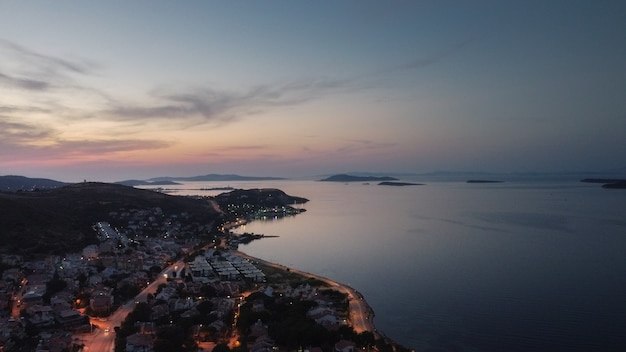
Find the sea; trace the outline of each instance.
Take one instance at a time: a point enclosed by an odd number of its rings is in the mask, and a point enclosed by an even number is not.
[[[253,221],[235,231],[277,236],[254,241],[238,249],[253,256],[330,278],[350,285],[362,294],[375,312],[374,322],[378,330],[406,347],[421,351],[626,351],[626,190],[605,189],[596,184],[582,183],[577,179],[536,180],[531,178],[497,183],[468,183],[462,180],[419,180],[422,186],[382,186],[375,183],[342,183],[295,180],[221,182],[187,182],[169,191],[182,195],[215,195],[223,191],[205,189],[214,187],[255,188],[278,188],[291,195],[309,198],[309,203],[295,205],[307,211],[295,216]]]

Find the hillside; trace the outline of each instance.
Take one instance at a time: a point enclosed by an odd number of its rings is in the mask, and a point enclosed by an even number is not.
[[[48,189],[62,187],[68,185],[67,183],[57,181],[49,179],[39,178],[30,178],[22,176],[12,175],[7,175],[5,176],[0,176],[0,192],[8,192],[27,191],[31,191],[37,189]]]
[[[278,189],[266,188],[268,189],[251,189],[245,190],[239,189],[217,195],[215,199],[224,209],[230,204],[252,204],[263,207],[270,207],[283,206],[295,204],[302,204],[308,202],[309,200],[305,198],[292,196],[288,195],[284,192]]]
[[[32,255],[54,253],[59,254],[80,249],[88,244],[97,242],[95,233],[91,226],[98,221],[108,221],[109,213],[123,210],[161,208],[164,213],[176,213],[187,212],[192,220],[209,224],[220,216],[207,200],[175,196],[115,184],[95,183],[79,183],[60,188],[30,192],[0,193],[0,251],[5,253],[28,254]]]

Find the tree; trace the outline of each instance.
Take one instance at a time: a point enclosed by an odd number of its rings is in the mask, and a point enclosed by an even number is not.
[[[67,287],[67,283],[59,278],[58,272],[55,271],[53,278],[47,282],[46,287],[46,291],[43,296],[43,302],[49,304],[50,302],[50,298],[56,293],[61,291]]]
[[[231,352],[231,350],[228,346],[228,345],[224,343],[220,343],[215,346],[212,351],[215,352]]]
[[[157,352],[162,351],[166,352],[173,351],[180,351],[183,342],[185,338],[184,330],[179,326],[173,325],[166,325],[158,328],[157,333],[157,339],[154,343],[154,351]]]
[[[372,332],[368,331],[363,331],[357,335],[356,340],[355,338],[358,347],[367,348],[369,348],[375,345],[376,341],[375,336]]]
[[[211,301],[207,300],[206,300],[204,301],[203,301],[196,306],[196,308],[200,313],[204,315],[208,315],[213,309],[213,304]]]

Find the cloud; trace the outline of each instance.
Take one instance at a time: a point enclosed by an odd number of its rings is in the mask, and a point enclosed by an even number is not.
[[[2,72],[0,72],[0,82],[5,86],[15,89],[22,89],[34,91],[45,91],[62,88],[81,88],[74,83],[72,76],[79,75],[89,75],[95,72],[97,65],[85,61],[64,59],[57,57],[39,53],[12,42],[4,39],[0,39],[0,54],[3,58],[2,66]]]
[[[114,138],[95,140],[65,140],[60,137],[60,133],[53,128],[22,122],[7,121],[6,116],[0,115],[0,155],[6,156],[3,161],[9,163],[11,159],[24,158],[43,160],[55,159],[56,160],[69,159],[79,156],[89,156],[135,151],[160,149],[172,146],[171,142],[161,140],[139,139],[126,139]]]
[[[73,61],[39,53],[12,42],[5,39],[0,39],[0,48],[10,53],[14,56],[42,69],[49,72],[68,71],[80,74],[89,74],[96,65],[85,61]]]
[[[269,107],[291,106],[315,99],[326,94],[345,90],[351,80],[331,79],[299,79],[290,82],[255,86],[243,91],[228,91],[215,89],[208,87],[199,87],[174,91],[170,89],[158,89],[150,92],[150,96],[158,102],[153,105],[133,104],[118,102],[112,102],[111,107],[101,113],[116,120],[155,119],[167,119],[176,118],[178,122],[187,121],[193,121],[200,117],[200,123],[209,122],[223,123],[235,121],[241,117],[258,113]]]
[[[146,150],[152,150],[166,148],[172,145],[171,142],[159,140],[131,139],[103,139],[101,140],[82,140],[62,141],[58,142],[54,149],[65,154],[74,155],[100,155],[120,152],[124,152]]]
[[[49,88],[49,83],[43,81],[30,79],[20,78],[14,77],[4,74],[0,72],[0,81],[3,85],[8,86],[14,88],[30,90],[44,90]]]
[[[171,142],[156,140],[132,139],[77,140],[57,140],[49,145],[32,145],[17,142],[26,142],[28,139],[18,137],[11,141],[4,140],[0,142],[0,155],[3,156],[1,164],[10,164],[31,163],[36,160],[44,162],[50,162],[64,160],[74,160],[100,158],[106,155],[111,155],[116,153],[140,151],[163,149],[171,146]]]
[[[363,152],[364,150],[375,151],[373,150],[388,149],[398,144],[395,143],[385,143],[368,140],[349,140],[346,144],[336,149],[336,153],[344,153]]]
[[[414,70],[433,65],[438,63],[447,58],[456,54],[469,44],[475,40],[473,39],[466,39],[468,40],[461,41],[448,46],[424,56],[416,58],[410,61],[386,68],[375,72],[376,75],[388,74],[400,71]]]
[[[348,77],[304,77],[285,82],[258,85],[238,91],[230,91],[208,86],[203,86],[176,88],[159,88],[146,92],[149,98],[147,102],[133,102],[125,101],[120,97],[111,96],[93,87],[86,87],[75,83],[76,76],[93,74],[97,66],[86,61],[70,60],[40,53],[4,39],[0,39],[0,54],[4,53],[13,59],[13,69],[8,71],[5,67],[0,66],[0,83],[10,88],[44,93],[55,90],[65,89],[97,99],[104,107],[85,112],[68,109],[63,110],[63,118],[74,119],[107,119],[119,122],[143,124],[147,121],[164,122],[179,128],[186,128],[209,123],[216,125],[221,125],[263,112],[270,108],[293,106],[332,95],[349,93],[369,88],[372,84],[371,79],[399,71],[412,70],[434,64],[457,52],[470,42],[466,41],[452,45],[430,55],[391,67],[376,71]],[[55,105],[55,111],[59,111]]]
[[[26,123],[9,121],[5,116],[0,115],[1,120],[0,123],[0,145],[5,146],[13,144],[18,144],[22,145],[38,141],[44,138],[49,138],[54,136],[54,132],[52,130],[31,124]]]

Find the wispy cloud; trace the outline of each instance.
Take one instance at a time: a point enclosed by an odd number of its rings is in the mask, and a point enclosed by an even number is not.
[[[373,73],[376,75],[380,75],[392,73],[400,71],[404,71],[420,69],[429,66],[436,64],[447,58],[457,54],[468,45],[474,41],[474,39],[467,39],[442,48],[438,50],[416,58],[412,60],[382,69]]]
[[[342,153],[363,152],[364,150],[375,151],[373,150],[388,149],[398,144],[395,143],[383,143],[370,140],[349,140],[343,145],[336,149],[336,153]]]
[[[26,60],[41,68],[45,68],[46,71],[69,71],[81,74],[89,74],[94,67],[94,64],[83,61],[74,61],[60,58],[53,56],[42,54],[24,47],[16,43],[4,39],[0,39],[0,47],[5,48],[5,50],[12,52],[16,56],[21,59]]]
[[[83,140],[61,141],[55,147],[55,149],[62,152],[70,155],[74,154],[85,155],[93,155],[97,154],[101,155],[122,152],[152,150],[160,149],[169,147],[172,143],[167,141],[157,140],[133,139],[104,139],[100,140]]]
[[[21,78],[15,77],[10,76],[1,72],[0,73],[0,83],[5,86],[13,88],[29,90],[44,90],[49,88],[49,83],[43,81],[25,78]]]
[[[0,66],[0,81],[5,87],[35,91],[45,91],[55,89],[71,87],[77,87],[72,76],[79,75],[90,75],[94,73],[98,65],[82,60],[70,60],[48,55],[42,54],[10,41],[4,39],[0,39],[0,54],[3,58],[3,62]]]
[[[323,95],[347,89],[350,80],[332,79],[299,79],[290,82],[255,86],[241,91],[228,91],[204,87],[199,87],[174,91],[167,89],[158,89],[150,92],[150,96],[158,102],[153,105],[137,104],[119,102],[112,102],[110,109],[103,111],[104,114],[117,120],[152,119],[165,119],[176,118],[179,122],[190,121],[209,122],[223,123],[237,120],[241,117],[252,115],[270,107],[292,106],[318,98]]]
[[[7,146],[14,145],[24,145],[38,141],[44,138],[49,138],[54,136],[54,132],[52,130],[40,127],[32,124],[19,122],[9,121],[7,117],[0,115],[0,146],[4,147],[1,149],[6,149]]]
[[[217,87],[203,86],[176,88],[159,88],[146,92],[150,100],[139,102],[126,101],[121,97],[108,94],[94,87],[83,86],[75,81],[81,76],[92,75],[99,66],[84,60],[70,60],[40,53],[10,41],[0,39],[0,54],[10,57],[13,64],[10,68],[0,65],[0,83],[6,87],[37,92],[46,92],[62,89],[71,90],[92,96],[99,100],[104,107],[85,112],[67,111],[67,118],[78,119],[109,119],[113,121],[131,123],[145,123],[145,121],[165,121],[183,128],[209,123],[217,125],[238,121],[242,118],[258,114],[271,108],[291,106],[322,98],[329,95],[348,93],[366,89],[372,85],[372,80],[399,71],[413,70],[435,64],[459,51],[471,41],[464,41],[444,48],[438,51],[413,60],[380,70],[347,77],[301,77],[290,81],[258,85],[237,91],[227,91]]]
[[[58,157],[94,153],[105,153],[164,148],[171,146],[173,142],[136,139],[131,136],[134,131],[147,128],[156,130],[166,125],[178,130],[200,125],[222,125],[238,121],[277,108],[293,106],[333,95],[350,93],[370,88],[378,78],[400,71],[414,70],[435,64],[456,53],[472,41],[464,41],[425,56],[376,71],[345,77],[302,77],[287,81],[257,85],[239,90],[227,90],[207,85],[200,85],[177,88],[155,88],[146,92],[148,100],[134,102],[81,83],[82,78],[96,73],[99,66],[84,60],[73,60],[47,55],[0,38],[0,56],[7,59],[0,63],[0,90],[23,90],[33,94],[0,106],[0,146],[2,155],[9,155],[11,150],[29,148],[34,152],[53,157]],[[88,120],[112,122],[109,132],[119,129],[118,139],[86,140],[69,140],[61,131],[45,126],[56,126],[56,122],[68,125],[83,123]],[[367,141],[351,141],[336,150],[343,153],[348,153],[358,150],[387,148],[391,146]],[[97,101],[94,107],[79,108],[73,107],[79,94],[83,97]],[[41,149],[43,139],[48,147]],[[259,149],[259,145],[248,147]]]
[[[105,138],[98,140],[84,139],[80,140],[69,140],[61,138],[61,133],[53,128],[24,122],[7,121],[6,116],[0,115],[0,153],[6,161],[27,156],[31,158],[43,160],[59,160],[83,156],[103,155],[121,152],[162,149],[171,146],[171,142],[159,140],[125,138]]]

